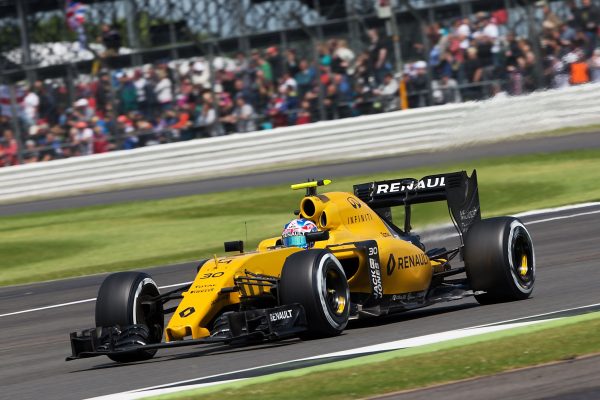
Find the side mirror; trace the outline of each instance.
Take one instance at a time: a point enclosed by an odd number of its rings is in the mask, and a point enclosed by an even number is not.
[[[229,252],[238,251],[243,254],[244,249],[244,245],[243,241],[239,240],[241,241],[232,241],[224,242],[224,248],[225,252]]]
[[[329,231],[321,231],[319,232],[313,232],[307,233],[305,234],[306,240],[307,242],[311,243],[319,241],[324,241],[329,239]]]

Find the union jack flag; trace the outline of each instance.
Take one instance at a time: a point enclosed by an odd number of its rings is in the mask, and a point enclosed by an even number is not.
[[[72,1],[68,0],[66,4],[66,17],[68,26],[74,31],[76,31],[85,23],[86,19],[86,14],[88,10],[88,6],[80,2],[76,1]]]

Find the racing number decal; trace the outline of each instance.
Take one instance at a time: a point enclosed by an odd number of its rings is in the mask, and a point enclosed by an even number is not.
[[[357,245],[364,246],[369,263],[368,270],[372,294],[372,299],[383,299],[383,290],[382,283],[381,272],[377,242],[373,240],[357,243]]]
[[[224,275],[224,272],[216,272],[214,273],[206,273],[201,276],[200,279],[204,279],[215,278],[220,277]]]

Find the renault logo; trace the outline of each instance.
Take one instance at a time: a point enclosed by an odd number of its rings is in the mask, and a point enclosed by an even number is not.
[[[179,313],[180,317],[184,318],[187,317],[195,312],[195,311],[194,307],[189,307],[183,310]]]
[[[347,200],[354,209],[358,209],[362,207],[361,203],[359,201],[352,197],[348,197]]]

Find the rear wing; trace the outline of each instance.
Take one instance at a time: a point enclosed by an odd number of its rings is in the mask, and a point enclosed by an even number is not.
[[[415,204],[439,201],[447,201],[451,216],[455,225],[461,236],[466,233],[473,223],[481,219],[476,170],[469,177],[465,171],[426,176],[419,180],[412,178],[406,178],[383,181],[378,181],[356,185],[354,187],[354,194],[376,211],[383,218],[391,222],[391,207],[405,206],[405,231],[410,231],[410,205]]]

